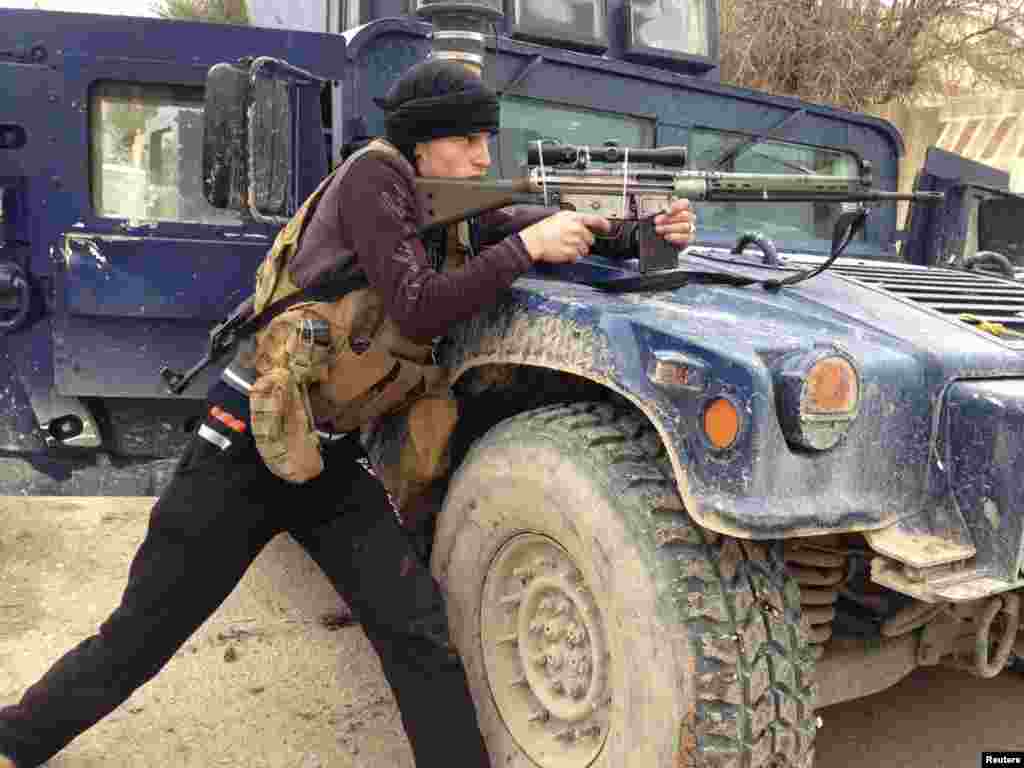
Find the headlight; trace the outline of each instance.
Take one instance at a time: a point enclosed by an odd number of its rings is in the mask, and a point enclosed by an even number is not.
[[[777,403],[780,423],[788,441],[812,450],[827,450],[838,444],[845,435],[858,414],[860,391],[859,375],[852,359],[833,349],[798,354],[785,360],[777,378],[778,388]]]

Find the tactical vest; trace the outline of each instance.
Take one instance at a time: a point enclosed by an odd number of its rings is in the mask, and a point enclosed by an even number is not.
[[[403,417],[409,429],[400,467],[395,467],[387,486],[399,505],[446,470],[447,446],[457,418],[457,405],[448,391],[445,373],[433,358],[433,346],[407,340],[384,310],[380,295],[368,288],[360,288],[332,301],[304,301],[289,307],[257,334],[253,364],[257,377],[250,392],[252,433],[259,453],[270,470],[287,481],[301,483],[319,475],[324,467],[316,425],[328,424],[334,432],[351,432],[408,406]],[[399,153],[392,145],[377,140],[348,159],[319,185],[279,234],[256,274],[254,313],[299,291],[287,272],[308,220],[331,180],[344,175],[357,158],[368,152]]]

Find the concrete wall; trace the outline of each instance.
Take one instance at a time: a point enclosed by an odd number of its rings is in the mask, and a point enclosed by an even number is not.
[[[934,146],[1008,172],[1012,191],[1024,194],[1024,90],[995,94],[959,97],[937,106],[910,107],[888,104],[875,113],[895,124],[904,136],[907,150],[900,167],[900,189],[910,191],[916,171],[922,166],[927,147]]]

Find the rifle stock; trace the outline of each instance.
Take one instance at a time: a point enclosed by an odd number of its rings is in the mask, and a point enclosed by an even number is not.
[[[501,180],[455,179],[422,177],[415,180],[416,190],[424,220],[423,229],[454,223],[481,213],[514,204],[534,202],[534,192],[529,178]]]

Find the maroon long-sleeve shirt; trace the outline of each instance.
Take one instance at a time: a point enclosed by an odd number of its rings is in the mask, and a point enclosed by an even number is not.
[[[332,183],[324,194],[303,237],[292,272],[301,288],[340,256],[351,259],[366,273],[371,287],[379,293],[391,318],[406,337],[422,342],[444,334],[449,328],[494,304],[515,279],[530,269],[531,260],[517,231],[554,211],[537,206],[498,210],[480,218],[484,250],[464,266],[444,273],[434,270],[418,231],[423,220],[414,191],[412,168],[403,158],[374,153],[358,158],[340,182]]]
[[[423,342],[445,334],[452,327],[497,302],[510,285],[530,268],[531,261],[518,231],[556,211],[540,206],[518,206],[490,212],[479,218],[483,250],[463,266],[443,273],[434,269],[419,231],[424,218],[414,191],[414,169],[403,157],[374,152],[357,158],[342,177],[340,173],[326,188],[308,223],[288,272],[294,283],[302,289],[325,274],[346,273],[360,267],[366,274],[371,288],[379,293],[389,314],[405,337]],[[255,370],[246,363],[252,356],[252,339],[243,343],[221,380],[242,395],[247,395],[255,379]]]

